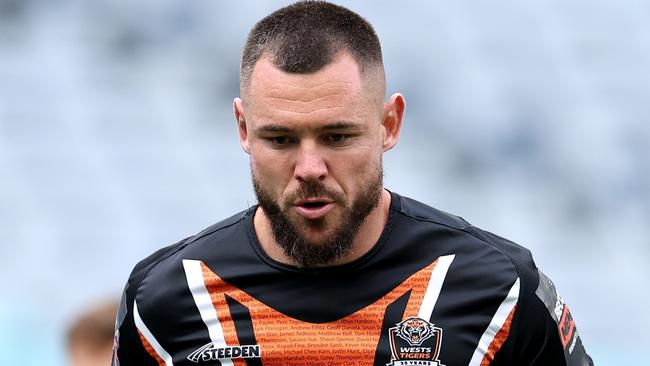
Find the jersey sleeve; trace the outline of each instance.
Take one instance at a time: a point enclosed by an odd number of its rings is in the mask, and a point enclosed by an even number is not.
[[[140,317],[137,309],[136,300],[141,283],[150,270],[161,261],[178,250],[190,238],[186,238],[174,244],[161,249],[137,264],[131,274],[124,289],[117,315],[112,360],[112,366],[166,366],[165,362],[154,350],[154,345],[148,342],[145,336],[136,324]],[[146,333],[146,328],[140,319],[141,326]]]
[[[584,347],[577,328],[567,305],[564,300],[558,293],[552,281],[539,270],[535,270],[537,279],[530,284],[538,284],[533,288],[522,287],[522,291],[509,335],[501,350],[495,355],[494,362],[490,365],[525,365],[592,366],[593,362]]]
[[[134,308],[137,291],[141,279],[136,267],[125,287],[117,314],[117,318],[115,322],[115,336],[113,344],[113,359],[112,366],[132,366],[130,365],[157,366],[162,364],[146,349],[143,343],[142,336],[136,325],[136,317],[134,313]]]
[[[116,321],[116,327],[113,350],[112,362],[112,366],[132,366],[130,365],[156,366],[160,364],[148,353],[143,344],[138,330],[135,324],[134,311],[133,307],[134,303],[136,289],[134,289],[130,279],[126,286],[121,299]]]

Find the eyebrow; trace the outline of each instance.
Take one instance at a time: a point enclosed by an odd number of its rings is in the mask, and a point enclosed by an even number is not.
[[[360,128],[360,124],[348,122],[344,122],[340,121],[342,122],[336,122],[329,124],[326,125],[321,128],[321,130],[328,130],[347,129],[351,129]]]
[[[333,130],[346,129],[360,129],[361,127],[359,124],[355,123],[339,121],[322,126],[318,129],[321,131]],[[289,132],[293,130],[288,127],[281,125],[271,123],[263,125],[255,129],[256,131],[261,132]]]
[[[255,130],[261,132],[287,132],[291,131],[291,129],[287,127],[281,125],[271,124],[267,124],[256,128]]]

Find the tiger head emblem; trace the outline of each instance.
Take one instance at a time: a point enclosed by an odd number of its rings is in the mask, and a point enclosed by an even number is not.
[[[408,342],[412,346],[421,346],[424,341],[434,335],[434,325],[431,323],[420,318],[411,317],[397,324],[398,328],[397,335]]]

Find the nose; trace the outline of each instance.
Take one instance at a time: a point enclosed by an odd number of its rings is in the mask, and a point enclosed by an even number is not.
[[[327,176],[328,172],[327,166],[323,156],[318,150],[316,146],[305,142],[300,148],[295,166],[294,177],[301,182],[322,180]]]

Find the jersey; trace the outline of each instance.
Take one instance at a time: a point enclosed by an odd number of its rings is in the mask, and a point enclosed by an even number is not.
[[[370,251],[351,263],[331,267],[307,269],[290,266],[273,260],[261,249],[253,225],[255,206],[176,244],[160,250],[136,265],[127,283],[118,315],[113,360],[113,366],[182,365],[414,365],[444,366],[475,365],[592,365],[568,308],[549,279],[538,270],[528,250],[507,240],[472,226],[464,220],[392,192],[389,216],[381,237]]]

